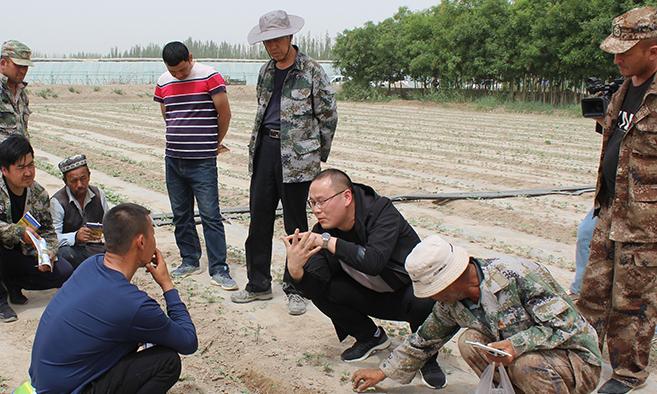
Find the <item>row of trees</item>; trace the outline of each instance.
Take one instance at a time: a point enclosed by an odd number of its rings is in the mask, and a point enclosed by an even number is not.
[[[266,59],[268,56],[262,44],[253,45],[243,44],[234,44],[223,41],[219,43],[211,40],[207,41],[195,40],[189,37],[184,42],[196,58],[231,59]],[[115,47],[111,48],[108,54],[90,53],[81,52],[65,55],[66,58],[161,58],[163,44],[151,43],[145,46],[135,45],[125,51]],[[333,40],[327,33],[322,37],[315,37],[309,32],[304,35],[295,36],[294,41],[307,54],[316,59],[325,60],[330,59],[332,54]],[[38,57],[47,57],[40,54],[34,53]]]
[[[600,0],[442,0],[439,5],[423,11],[413,12],[401,7],[395,15],[379,23],[368,23],[361,27],[345,31],[337,37],[333,51],[335,63],[353,83],[364,87],[401,81],[409,77],[428,90],[440,88],[468,90],[503,91],[518,99],[537,99],[558,104],[573,96],[572,92],[581,90],[583,80],[589,76],[608,78],[618,74],[612,58],[601,51],[597,45],[610,33],[612,18],[634,7],[645,5],[654,5],[657,1]]]

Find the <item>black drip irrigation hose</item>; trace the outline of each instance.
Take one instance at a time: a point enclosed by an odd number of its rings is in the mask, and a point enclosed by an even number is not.
[[[569,187],[546,189],[526,189],[502,191],[470,192],[457,192],[428,194],[406,195],[393,196],[389,197],[392,202],[405,202],[429,200],[439,205],[443,205],[451,201],[460,200],[479,200],[496,199],[520,197],[533,197],[549,195],[568,195],[577,196],[595,191],[595,186],[573,186]],[[164,226],[173,224],[173,217],[171,213],[153,214],[152,219],[155,226]],[[221,209],[224,222],[227,216],[236,216],[249,214],[249,207],[238,207],[234,208]],[[200,224],[200,217],[198,211],[195,211],[195,220],[196,224]],[[278,207],[276,211],[277,216],[282,215],[282,208]]]

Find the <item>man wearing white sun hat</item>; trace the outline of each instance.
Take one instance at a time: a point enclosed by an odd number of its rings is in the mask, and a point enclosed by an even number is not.
[[[356,391],[363,391],[388,377],[403,383],[409,383],[426,360],[441,349],[462,327],[468,329],[459,337],[458,346],[462,357],[479,377],[492,361],[506,365],[511,380],[517,392],[532,393],[589,393],[595,388],[599,379],[601,360],[595,329],[574,309],[571,301],[545,268],[535,263],[471,257],[466,250],[450,243],[435,234],[419,243],[407,257],[405,266],[412,280],[415,296],[423,298],[431,298],[437,301],[432,312],[417,332],[413,333],[384,360],[377,369],[362,369],[355,372],[352,378]],[[498,358],[465,342],[478,342],[503,351],[510,355]]]
[[[322,67],[292,44],[292,38],[304,25],[304,19],[281,10],[276,10],[263,15],[247,37],[250,44],[262,42],[271,59],[260,70],[257,85],[257,112],[249,146],[250,200],[250,219],[249,232],[245,247],[248,282],[246,288],[231,297],[233,302],[240,303],[272,299],[271,272],[272,243],[276,208],[280,199],[283,210],[284,227],[287,234],[292,234],[296,228],[303,232],[308,230],[306,203],[310,182],[320,171],[320,162],[327,162],[338,119],[337,115],[335,94]],[[288,297],[288,310],[291,315],[300,315],[306,312],[305,301],[294,286],[286,268],[283,288]]]

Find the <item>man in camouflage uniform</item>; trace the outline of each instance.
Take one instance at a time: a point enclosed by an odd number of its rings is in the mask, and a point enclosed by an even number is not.
[[[471,258],[465,250],[433,235],[418,244],[407,257],[405,266],[413,282],[416,297],[431,298],[437,301],[432,312],[417,332],[413,333],[384,360],[377,369],[357,370],[352,377],[354,388],[361,392],[388,377],[403,383],[409,383],[426,359],[437,353],[461,328],[468,328],[459,338],[458,345],[462,357],[479,377],[490,363],[495,362],[505,365],[514,388],[520,393],[589,393],[595,388],[599,379],[601,357],[594,328],[577,312],[570,299],[545,268],[532,262],[508,262],[497,259]],[[508,356],[498,357],[467,344],[465,340],[478,342],[508,352]]]
[[[58,242],[50,213],[49,197],[45,189],[34,180],[35,175],[34,152],[28,140],[22,135],[12,134],[0,144],[0,168],[4,179],[0,184],[0,277],[6,286],[0,285],[0,321],[8,322],[17,320],[16,314],[7,303],[7,293],[12,304],[24,304],[29,302],[20,289],[39,290],[60,287],[72,273],[72,266],[66,261],[62,259],[57,260]],[[33,241],[28,232],[45,240],[52,267],[38,263]],[[28,211],[40,226],[35,229],[18,222]]]
[[[578,308],[597,330],[601,349],[606,337],[613,373],[612,378],[601,387],[600,393],[626,393],[643,384],[647,380],[650,348],[656,322],[657,292],[657,85],[653,78],[657,69],[657,8],[645,7],[632,10],[614,19],[612,33],[600,46],[605,52],[612,53],[620,72],[626,79],[619,91],[612,97],[602,124],[604,129],[595,200],[596,214],[598,221],[592,238],[590,260],[585,272]]]
[[[250,219],[249,234],[245,244],[248,283],[246,289],[232,296],[232,301],[240,303],[271,299],[271,258],[273,229],[276,208],[280,199],[282,205],[285,230],[290,235],[297,228],[302,231],[307,231],[306,202],[310,180],[320,172],[320,162],[325,162],[328,158],[337,122],[335,95],[321,66],[303,53],[292,42],[292,35],[300,30],[303,25],[303,19],[280,10],[266,13],[251,31],[248,38],[251,45],[262,41],[272,59],[260,69],[257,85],[258,108],[249,146],[250,196]],[[283,288],[288,296],[288,308],[291,315],[303,314],[306,309],[305,301],[293,286],[286,268]]]
[[[0,141],[4,139],[9,135],[15,133],[21,134],[29,138],[28,129],[28,119],[31,112],[29,109],[29,100],[25,88],[27,84],[24,80],[28,67],[34,65],[31,61],[31,49],[24,44],[15,40],[10,40],[3,43],[0,54]]]

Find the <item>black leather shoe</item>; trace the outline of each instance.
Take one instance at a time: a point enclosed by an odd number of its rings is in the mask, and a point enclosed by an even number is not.
[[[28,302],[28,298],[24,296],[21,290],[22,289],[17,289],[11,288],[9,289],[8,290],[9,300],[12,304],[19,305],[23,305],[27,303]]]
[[[346,362],[353,362],[365,360],[367,358],[373,353],[379,350],[385,349],[390,346],[391,341],[390,340],[382,327],[378,327],[378,336],[374,336],[370,339],[365,341],[358,341],[351,347],[345,350],[341,355],[341,359]]]
[[[432,358],[433,359],[428,360],[420,370],[421,378],[423,383],[427,386],[434,389],[440,389],[446,386],[446,377],[444,373],[438,363],[436,359]]]
[[[633,388],[618,380],[612,378],[605,383],[598,391],[598,393],[607,394],[623,394],[628,393],[633,390]]]

